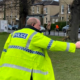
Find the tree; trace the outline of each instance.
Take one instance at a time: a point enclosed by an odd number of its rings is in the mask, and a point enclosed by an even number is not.
[[[28,0],[19,0],[19,6],[20,4],[19,13],[19,17],[20,15],[19,20],[19,29],[23,28],[24,27],[26,22],[25,23],[26,19],[27,14],[28,16],[28,11],[29,5],[27,5],[28,3],[27,4]]]
[[[30,9],[32,4],[36,1],[40,1],[38,0],[19,0],[20,7],[19,16],[20,14],[19,23],[19,29],[23,28],[25,26],[26,22],[26,18],[29,13],[29,10],[32,10]]]
[[[0,2],[0,6],[4,5],[4,15],[5,15],[5,17],[7,16],[5,14],[6,13],[6,9],[9,9],[10,8],[12,10],[13,7],[15,7],[15,8],[19,8],[19,29],[23,28],[25,25],[26,24],[26,17],[27,17],[27,15],[28,15],[31,9],[31,6],[35,1],[41,1],[41,0],[3,0]],[[6,5],[6,1],[13,1],[13,3]],[[14,6],[11,6],[11,4],[13,5],[14,4]],[[19,4],[19,6],[16,5]],[[6,5],[6,6],[5,5]],[[7,8],[6,8],[7,7]]]
[[[78,40],[78,29],[80,25],[80,0],[74,0],[72,4],[71,5],[70,10],[71,8],[71,13],[69,22],[70,24],[70,30],[68,36],[70,37],[71,41],[75,42],[76,41]]]

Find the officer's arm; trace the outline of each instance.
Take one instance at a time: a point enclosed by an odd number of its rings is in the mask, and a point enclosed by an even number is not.
[[[0,61],[0,65],[2,64],[1,61],[2,63],[1,59],[2,60],[4,56],[7,51],[9,44],[11,40],[11,33],[8,37],[8,38],[5,43],[4,48],[1,55]]]
[[[4,48],[2,52],[2,55],[4,55],[7,51],[9,44],[11,40],[11,35],[10,33],[5,43]]]
[[[58,41],[53,40],[39,33],[38,33],[33,37],[32,42],[32,44],[35,46],[40,47],[46,49],[48,49],[52,51],[66,51],[73,52],[74,53],[76,49],[76,45],[73,43],[64,42]]]

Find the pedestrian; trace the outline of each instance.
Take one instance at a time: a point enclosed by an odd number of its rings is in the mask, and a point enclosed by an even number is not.
[[[48,31],[48,35],[50,35],[51,27],[51,22],[49,20],[48,23],[46,27]]]
[[[59,27],[60,26],[56,25],[56,31],[60,32],[59,31]]]
[[[4,46],[4,49],[3,49],[0,61],[0,80],[55,80],[55,78],[52,65],[51,61],[48,55],[47,50],[48,48],[51,51],[68,51],[74,53],[76,49],[76,48],[80,48],[80,42],[75,43],[77,44],[71,43],[58,41],[52,40],[53,39],[47,37],[44,35],[43,34],[40,30],[40,25],[41,25],[40,21],[36,18],[35,18],[32,17],[27,20],[27,26],[25,28],[15,31],[11,34],[9,36]]]

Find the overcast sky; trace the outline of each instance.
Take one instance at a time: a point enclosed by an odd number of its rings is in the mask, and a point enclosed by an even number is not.
[[[54,1],[58,1],[60,0],[56,0]]]

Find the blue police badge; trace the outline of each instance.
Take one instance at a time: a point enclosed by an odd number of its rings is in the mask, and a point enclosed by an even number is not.
[[[26,38],[28,34],[22,33],[15,33],[13,37],[14,38],[21,38],[26,39]]]

